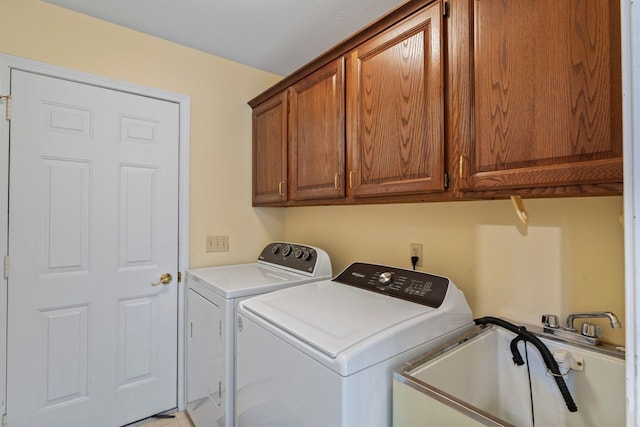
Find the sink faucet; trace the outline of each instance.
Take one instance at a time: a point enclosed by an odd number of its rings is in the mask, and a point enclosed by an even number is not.
[[[619,322],[617,317],[611,312],[585,312],[583,313],[573,313],[568,315],[566,321],[566,325],[565,329],[568,331],[575,332],[576,330],[573,326],[574,319],[579,318],[605,318],[609,319],[610,324],[612,328],[621,328],[621,324]]]

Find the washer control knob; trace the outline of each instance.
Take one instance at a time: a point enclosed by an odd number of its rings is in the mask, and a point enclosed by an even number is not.
[[[275,255],[276,254],[277,254],[279,250],[279,246],[273,246],[271,249],[271,253]]]
[[[290,245],[286,245],[283,250],[282,255],[286,257],[287,256],[291,253],[292,249]]]
[[[378,280],[378,281],[381,285],[386,286],[391,285],[392,281],[392,273],[388,272],[384,272],[379,275]]]
[[[296,249],[294,252],[294,256],[299,259],[303,258],[302,257],[302,250],[300,249]]]
[[[309,260],[311,255],[310,251],[306,249],[303,249],[302,252],[302,257],[301,255],[302,260]]]

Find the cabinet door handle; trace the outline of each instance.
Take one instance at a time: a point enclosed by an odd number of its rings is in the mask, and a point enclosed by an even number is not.
[[[339,179],[341,175],[341,173],[340,172],[336,172],[334,176],[334,188],[339,191],[341,188],[340,184]]]
[[[459,174],[460,178],[464,178],[464,162],[467,158],[468,157],[464,154],[461,154],[459,160]]]
[[[279,184],[278,189],[279,195],[284,195],[283,190],[283,186],[285,183],[284,181],[280,181]]]
[[[349,184],[351,189],[355,189],[354,182],[354,176],[356,172],[354,171],[350,171],[349,176]]]

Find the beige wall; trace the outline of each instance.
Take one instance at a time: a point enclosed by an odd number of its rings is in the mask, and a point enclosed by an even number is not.
[[[610,310],[617,314],[624,324],[624,264],[623,229],[619,219],[623,209],[623,197],[590,197],[583,198],[524,200],[530,219],[528,227],[520,223],[509,200],[416,204],[289,208],[286,212],[286,239],[316,245],[330,252],[335,274],[354,261],[366,261],[410,268],[409,244],[413,242],[424,244],[424,265],[421,270],[448,276],[465,292],[475,316],[491,315],[538,324],[543,313],[550,313],[565,316],[570,312],[581,311]],[[607,322],[596,322],[602,325],[606,340],[620,344],[624,343],[624,330],[611,330]]]
[[[191,131],[190,258],[191,266],[200,266],[253,261],[263,243],[281,238],[284,231],[283,210],[251,209],[251,110],[246,102],[277,81],[280,77],[114,25],[37,0],[1,0],[0,52],[191,96]],[[205,254],[205,235],[226,234],[230,236],[230,253]]]
[[[36,0],[1,0],[0,52],[188,95],[191,99],[191,181],[190,254],[192,267],[253,261],[265,242],[284,238],[321,246],[331,254],[335,273],[356,259],[409,267],[409,242],[424,243],[425,270],[449,276],[465,291],[476,316],[491,314],[536,323],[541,314],[548,312],[562,315],[579,310],[612,310],[624,320],[623,249],[623,231],[619,221],[622,197],[525,200],[531,221],[528,227],[520,226],[509,201],[463,202],[399,205],[251,209],[251,116],[246,101],[277,81],[279,77],[82,15]],[[230,236],[230,252],[219,254],[204,253],[205,235],[226,234]],[[624,333],[605,330],[606,338],[618,344],[624,341]]]

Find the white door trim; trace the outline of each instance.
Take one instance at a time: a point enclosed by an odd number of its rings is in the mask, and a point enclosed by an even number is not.
[[[623,104],[624,175],[625,276],[626,346],[626,370],[627,426],[640,426],[640,415],[637,410],[640,406],[640,368],[637,361],[640,354],[640,292],[637,287],[640,283],[640,205],[640,124],[637,119],[640,111],[640,3],[629,0],[621,1]]]
[[[183,278],[178,295],[178,369],[177,402],[179,411],[185,409],[184,377],[184,344],[185,294],[184,277],[189,264],[189,209],[190,101],[190,96],[170,92],[57,66],[8,55],[0,54],[0,95],[8,95],[10,88],[10,69],[16,69],[119,91],[163,100],[179,104],[179,201],[178,249],[179,259],[178,271],[182,272]],[[0,101],[0,175],[0,247],[0,258],[5,256],[7,245],[7,224],[8,176],[9,126],[5,118],[5,103]],[[0,323],[0,414],[5,412],[6,390],[6,315],[1,315]],[[0,313],[7,313],[7,281],[1,274],[0,289]]]

